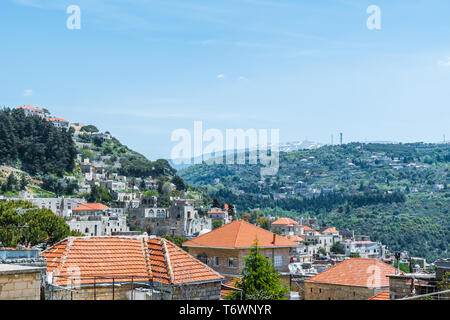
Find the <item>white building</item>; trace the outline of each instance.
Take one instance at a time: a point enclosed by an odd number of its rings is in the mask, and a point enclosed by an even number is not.
[[[18,107],[18,109],[22,109],[24,112],[26,116],[39,116],[37,117],[45,118],[45,116],[44,109],[29,105],[26,105]]]
[[[128,232],[129,230],[125,216],[115,216],[83,217],[77,216],[71,220],[66,222],[69,226],[71,230],[80,232],[87,236],[110,236],[114,232]]]

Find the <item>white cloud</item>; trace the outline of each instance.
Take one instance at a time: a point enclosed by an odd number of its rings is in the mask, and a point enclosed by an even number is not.
[[[223,74],[219,74],[218,73],[217,78],[220,79],[224,78],[224,75]]]
[[[446,60],[441,60],[437,63],[441,66],[446,67],[450,67],[450,56],[449,58],[448,56]]]
[[[248,81],[249,79],[243,76],[239,76],[238,80],[239,79],[241,81]]]
[[[33,90],[29,89],[25,89],[23,94],[25,97],[30,96],[34,95],[33,94]]]

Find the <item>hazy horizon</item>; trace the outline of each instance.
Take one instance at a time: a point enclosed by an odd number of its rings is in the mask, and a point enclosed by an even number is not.
[[[203,121],[204,129],[215,128],[223,132],[227,129],[280,129],[280,143],[307,140],[329,145],[334,134],[334,144],[339,144],[339,133],[344,132],[344,142],[382,141],[439,143],[450,138],[450,89],[450,27],[448,23],[449,1],[386,1],[326,0],[319,3],[290,0],[236,0],[212,2],[193,0],[167,2],[158,0],[96,0],[8,0],[1,3],[0,35],[3,41],[3,48],[0,52],[0,66],[3,76],[0,82],[0,104],[12,108],[26,104],[47,108],[54,115],[70,121],[96,125],[101,131],[108,131],[126,145],[151,159],[170,158],[171,149],[177,144],[171,141],[171,133],[180,127],[192,131],[195,119]],[[81,10],[81,30],[69,30],[66,25],[68,5],[78,5]],[[381,8],[381,30],[369,30],[366,25],[369,14],[365,11],[373,3]]]

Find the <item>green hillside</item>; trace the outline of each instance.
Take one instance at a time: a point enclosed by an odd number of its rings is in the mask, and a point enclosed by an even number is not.
[[[248,165],[200,164],[179,171],[180,176],[189,184],[205,188],[211,197],[216,197],[223,202],[236,204],[238,209],[243,212],[259,208],[267,214],[297,217],[317,217],[325,223],[344,229],[353,229],[356,233],[369,234],[373,240],[379,240],[394,250],[408,250],[414,255],[423,256],[430,260],[449,255],[448,251],[450,218],[450,191],[448,187],[450,180],[450,145],[417,143],[411,144],[368,144],[353,143],[340,146],[325,146],[318,149],[292,152],[280,154],[280,167],[277,175],[269,177],[260,177],[260,165]]]

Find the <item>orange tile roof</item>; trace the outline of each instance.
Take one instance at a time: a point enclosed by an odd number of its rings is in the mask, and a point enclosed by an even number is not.
[[[226,298],[230,292],[237,291],[239,291],[240,290],[235,287],[238,280],[239,282],[240,280],[240,278],[236,278],[238,277],[234,278],[225,283],[222,283],[221,288],[221,296],[222,298]]]
[[[112,283],[113,276],[116,283],[125,282],[154,282],[169,285],[185,284],[208,281],[220,281],[225,278],[218,273],[169,241],[158,237],[132,236],[111,236],[107,237],[71,237],[61,241],[45,251],[40,255],[47,259],[47,272],[52,272],[54,277],[54,285],[70,285],[70,277],[75,278],[79,274],[79,284],[92,284],[96,276],[95,283]]]
[[[306,240],[305,237],[296,235],[287,235],[286,238],[292,241],[297,242],[304,242]]]
[[[298,223],[294,220],[290,218],[288,218],[282,217],[273,222],[272,225],[298,225]]]
[[[313,231],[311,230],[313,229],[308,226],[304,225],[304,227],[303,225],[304,231]]]
[[[52,117],[47,120],[49,121],[57,121],[64,122],[68,122],[68,121],[61,118],[53,117]]]
[[[99,203],[88,203],[81,205],[73,209],[73,211],[101,211],[109,209],[109,207]]]
[[[24,109],[31,109],[38,110],[42,110],[41,108],[29,105],[23,105],[25,106],[21,106],[17,108]]]
[[[369,300],[390,300],[390,291],[382,291],[368,299]]]
[[[332,228],[328,228],[322,232],[323,234],[328,233],[339,233],[335,228],[331,227]]]
[[[390,265],[387,264],[376,259],[364,258],[351,258],[341,262],[340,262],[328,269],[304,281],[306,282],[317,283],[323,283],[341,285],[365,287],[384,287],[389,286],[389,280],[387,275],[391,275],[396,273],[396,269]]]
[[[185,242],[182,246],[201,247],[230,248],[252,248],[255,240],[257,238],[259,247],[297,247],[298,244],[283,237],[261,228],[242,220],[237,220],[222,226],[212,231]],[[275,243],[273,243],[274,237],[275,235]]]

